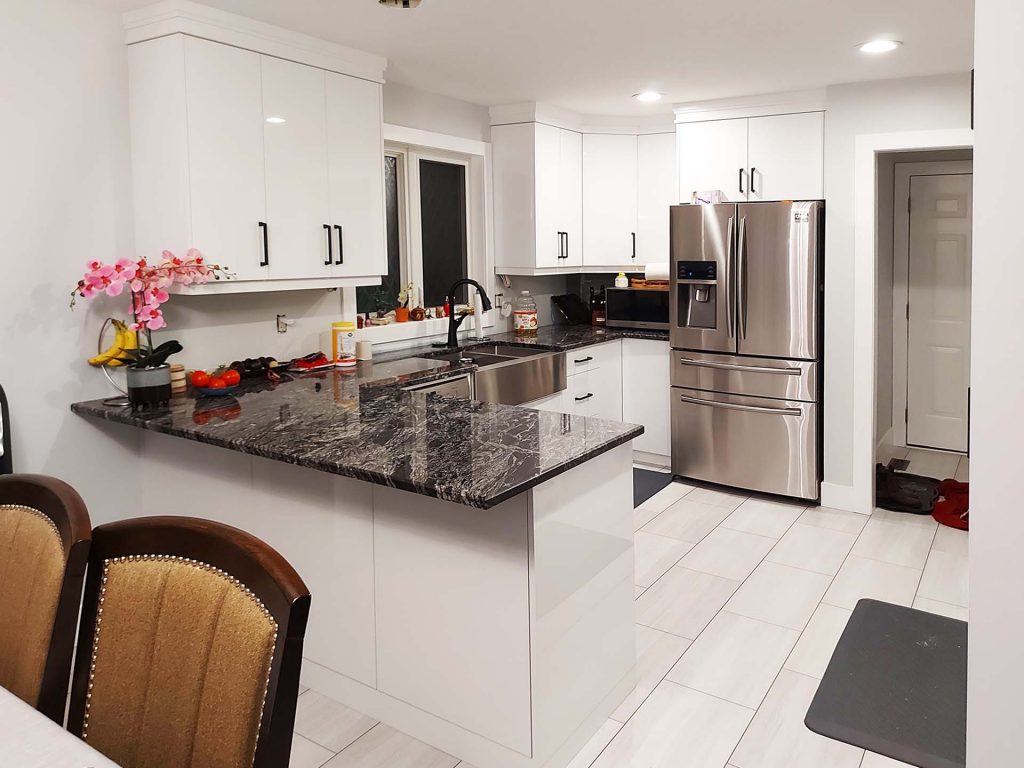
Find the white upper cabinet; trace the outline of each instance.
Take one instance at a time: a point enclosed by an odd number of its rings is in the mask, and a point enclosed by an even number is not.
[[[327,139],[330,211],[329,217],[334,239],[333,252],[336,275],[355,275],[382,274],[387,271],[386,254],[379,238],[386,228],[384,199],[382,121],[381,112],[382,87],[377,83],[328,72],[326,78]]]
[[[670,241],[669,237],[670,217],[669,207],[680,202],[678,191],[676,155],[676,135],[672,133],[642,135],[638,136],[637,191],[636,262],[641,265],[656,262],[667,262],[670,257]]]
[[[748,145],[750,173],[748,199],[762,201],[820,199],[824,197],[823,176],[824,148],[824,112],[807,112],[794,114],[749,118]]]
[[[386,268],[381,85],[367,74],[367,67],[383,66],[383,60],[350,52],[360,78],[192,35],[174,33],[132,42],[129,47],[131,128],[136,237],[138,255],[153,259],[166,249],[180,254],[193,247],[203,252],[209,261],[229,268],[239,279],[182,289],[194,293],[239,292],[373,284]]]
[[[678,130],[679,198],[681,203],[691,203],[693,192],[722,191],[727,201],[745,200],[748,187],[746,178],[747,170],[748,120],[744,118],[679,124]]]
[[[614,266],[636,263],[637,212],[638,206],[638,139],[636,135],[586,134],[583,138],[583,191],[584,211],[583,234],[583,265]]]
[[[333,276],[333,231],[330,227],[327,158],[327,126],[325,108],[325,71],[270,57],[262,57],[265,158],[269,236],[270,274],[275,279],[290,279],[328,277]]]
[[[542,123],[528,122],[492,127],[495,252],[496,270],[516,273],[577,268],[583,264],[583,159],[582,137],[580,133]]]
[[[726,201],[761,201],[819,199],[824,198],[824,112],[812,112],[683,123],[677,126],[679,161],[679,193],[681,202],[690,202],[694,191],[722,191]]]

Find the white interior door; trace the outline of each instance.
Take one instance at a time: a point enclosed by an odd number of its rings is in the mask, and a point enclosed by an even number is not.
[[[636,262],[637,200],[637,135],[586,134],[583,138],[583,185],[584,191],[583,260],[586,265],[624,265]]]
[[[679,181],[679,202],[690,204],[693,192],[722,190],[726,201],[746,201],[749,187],[747,168],[748,118],[731,119],[679,124],[677,128]]]
[[[910,186],[909,289],[907,426],[908,445],[963,451],[968,448],[968,397],[970,382],[970,330],[972,230],[972,176],[968,174],[912,176]]]

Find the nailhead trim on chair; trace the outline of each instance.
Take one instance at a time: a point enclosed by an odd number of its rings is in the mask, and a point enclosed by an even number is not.
[[[89,681],[86,699],[81,738],[86,741],[89,722],[91,699],[97,659],[103,608],[110,565],[131,562],[175,562],[210,572],[227,580],[234,586],[240,587],[270,621],[273,627],[272,650],[276,648],[278,633],[278,624],[261,600],[244,584],[229,574],[207,563],[193,559],[169,555],[132,555],[105,559],[95,626],[93,648],[90,663]],[[274,657],[273,650],[267,668],[257,728],[257,745],[267,697]],[[255,746],[250,765],[255,761]]]
[[[42,512],[34,508],[22,505],[14,504],[0,504],[0,510],[20,510],[31,514],[41,519],[46,522],[56,537],[59,543],[63,544],[58,527],[54,521],[48,516]]]

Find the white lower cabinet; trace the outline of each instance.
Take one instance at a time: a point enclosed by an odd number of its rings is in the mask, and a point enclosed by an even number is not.
[[[567,389],[548,396],[525,404],[522,407],[533,408],[539,410],[563,413],[572,410],[567,404]]]
[[[642,424],[645,428],[645,433],[633,441],[634,450],[669,458],[671,453],[670,416],[670,366],[669,345],[667,341],[640,339],[622,339],[622,421],[629,423]]]
[[[567,381],[568,403],[575,415],[622,421],[622,396],[621,341],[616,341],[567,352],[567,361],[570,374]]]

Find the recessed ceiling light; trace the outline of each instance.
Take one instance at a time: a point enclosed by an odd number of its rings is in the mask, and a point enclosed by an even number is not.
[[[887,53],[895,50],[903,44],[902,41],[887,39],[877,39],[862,43],[858,46],[861,53],[876,54]]]
[[[266,118],[266,122],[272,124],[282,124],[286,122],[285,118],[278,116],[271,116]]]
[[[634,98],[639,101],[645,103],[651,103],[659,101],[664,95],[656,91],[648,91],[644,91],[640,93],[634,94]]]
[[[390,7],[405,8],[417,8],[420,4],[421,0],[379,0],[380,4]]]

